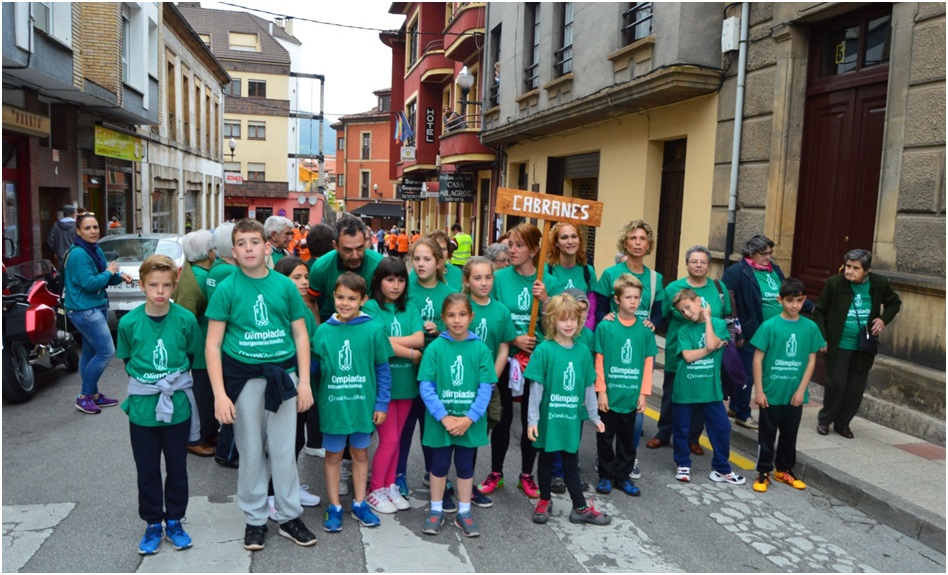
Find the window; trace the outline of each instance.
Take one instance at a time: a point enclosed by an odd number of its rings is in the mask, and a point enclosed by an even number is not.
[[[225,120],[224,122],[223,137],[228,139],[231,138],[237,139],[241,139],[241,121],[235,121]]]
[[[653,3],[631,3],[629,8],[623,12],[623,19],[624,23],[621,29],[626,45],[647,37],[651,35],[652,31]]]
[[[338,138],[337,143],[337,150],[344,150],[345,148],[345,138],[340,137],[342,138]]]
[[[371,159],[371,133],[363,132],[361,135],[362,146],[361,147],[361,159],[366,160]]]
[[[560,18],[561,22],[560,33],[560,47],[554,54],[555,64],[554,64],[558,77],[572,72],[573,19],[574,6],[572,2],[560,3]]]
[[[493,82],[491,82],[489,90],[489,106],[494,107],[499,105],[499,96],[500,76],[501,66],[500,62],[501,54],[501,45],[502,25],[498,25],[491,31],[490,38],[490,48],[491,56],[490,60],[493,64]]]
[[[415,135],[418,131],[416,122],[417,110],[417,105],[416,101],[412,101],[407,107],[406,114],[408,122],[408,126],[411,128],[413,135],[404,142],[403,145],[411,146],[415,145]]]
[[[248,97],[266,98],[266,82],[261,80],[248,80]]]
[[[248,121],[248,140],[266,140],[266,123],[257,121]]]
[[[344,188],[345,184],[345,175],[343,174],[337,174],[336,176],[336,180],[337,188]]]
[[[231,82],[224,87],[224,94],[227,95],[237,96],[241,96],[241,79],[237,78],[232,78]]]
[[[892,39],[891,13],[869,17],[861,21],[849,23],[845,26],[826,33],[822,45],[823,54],[820,75],[826,77],[858,71],[889,62]]]
[[[184,67],[182,70],[182,108],[181,108],[183,124],[183,140],[186,145],[190,145],[191,140],[190,123],[191,118],[190,111],[190,103],[189,99],[190,93],[190,79],[189,77],[190,71]]]
[[[389,112],[391,108],[391,99],[390,95],[384,95],[379,97],[378,107],[380,112]]]
[[[124,4],[121,11],[122,17],[121,44],[121,59],[122,81],[127,84],[129,80],[129,63],[131,46],[130,19],[129,8]]]
[[[418,43],[419,39],[418,32],[418,22],[416,19],[410,26],[407,33],[408,47],[408,68],[414,65],[418,56]]]
[[[166,98],[168,110],[168,122],[169,138],[174,141],[177,136],[177,119],[176,112],[177,108],[176,93],[176,84],[177,78],[174,64],[170,54],[167,58],[166,93]]]
[[[263,163],[248,163],[247,178],[250,181],[266,181],[266,165]]]
[[[260,207],[258,206],[255,211],[256,211],[255,219],[261,223],[265,223],[266,219],[273,215],[273,207]]]
[[[293,208],[293,221],[304,225],[309,225],[310,221],[310,208]]]
[[[169,233],[173,231],[173,226],[176,219],[174,211],[174,207],[176,203],[175,199],[177,194],[175,190],[171,189],[156,189],[151,193],[152,205],[152,229],[153,233]]]
[[[370,198],[369,191],[371,175],[371,172],[363,169],[360,173],[360,197],[365,198]]]
[[[58,40],[67,46],[71,46],[72,18],[72,10],[71,3],[41,2],[24,3],[27,7],[32,6],[34,28],[41,31]]]
[[[259,37],[255,34],[229,32],[229,49],[234,51],[249,52],[260,52]]]
[[[209,49],[211,48],[211,38],[209,34],[199,34],[200,38]]]
[[[525,91],[530,91],[539,87],[539,63],[540,41],[540,3],[528,3],[526,6],[526,17],[525,22],[526,26],[525,35],[526,43],[524,52],[526,65],[524,71],[524,85]]]
[[[224,162],[223,169],[225,173],[233,172],[234,173],[241,173],[241,162]]]
[[[202,140],[202,127],[203,103],[202,90],[200,84],[196,83],[194,104],[195,110],[195,133],[197,146],[199,148]]]

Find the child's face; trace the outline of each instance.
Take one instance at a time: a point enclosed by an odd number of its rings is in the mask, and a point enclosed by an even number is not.
[[[702,322],[702,304],[700,299],[681,299],[676,306],[676,309],[688,320],[694,322]]]
[[[620,312],[626,316],[634,315],[641,303],[641,290],[634,287],[626,287],[623,291],[621,296],[615,296],[615,300]]]
[[[301,295],[305,297],[308,293],[308,270],[305,265],[301,264],[294,268],[288,277],[292,280],[298,289]]]
[[[333,295],[337,318],[342,322],[346,322],[358,316],[362,306],[366,301],[368,297],[359,293],[344,286],[340,285],[335,290]]]
[[[566,314],[566,315],[559,317],[555,320],[555,330],[558,335],[571,339],[575,337],[578,331],[578,327],[579,325],[577,316],[572,314]]]
[[[795,318],[799,315],[806,300],[806,296],[802,294],[784,297],[778,297],[777,300],[782,306],[785,313],[789,316]]]
[[[405,290],[406,284],[406,280],[403,278],[395,276],[388,276],[381,281],[381,292],[386,301],[393,302],[397,300]]]
[[[415,247],[413,254],[413,259],[412,263],[417,277],[422,280],[427,280],[436,276],[437,267],[439,262],[436,260],[430,247],[424,244],[420,244]]]
[[[259,233],[253,232],[239,232],[235,234],[232,253],[239,266],[246,269],[262,269],[266,264],[266,258],[270,253],[270,247]]]
[[[140,287],[145,295],[146,301],[154,306],[163,306],[169,303],[171,295],[174,290],[176,282],[176,275],[171,271],[156,270],[149,273],[143,278],[140,278]]]
[[[468,286],[471,294],[479,298],[483,298],[488,297],[493,287],[494,280],[492,266],[485,264],[476,264],[471,267],[469,278],[465,282]]]
[[[462,339],[466,338],[471,323],[473,319],[473,313],[469,311],[465,305],[458,303],[450,306],[443,312],[442,319],[452,337],[456,339]]]

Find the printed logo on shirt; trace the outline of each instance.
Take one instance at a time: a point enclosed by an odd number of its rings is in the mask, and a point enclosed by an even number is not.
[[[433,302],[430,297],[425,297],[426,304],[421,311],[422,315],[422,322],[434,322],[434,309]]]
[[[167,371],[168,361],[168,354],[162,339],[159,339],[153,353],[153,365],[155,370],[159,372]]]
[[[785,352],[787,357],[790,358],[797,356],[798,345],[796,337],[796,334],[791,334],[789,339],[786,344]]]
[[[259,294],[253,307],[255,324],[259,327],[263,327],[269,325],[269,319],[268,310],[263,298],[263,294]]]
[[[563,374],[563,389],[566,391],[572,391],[575,387],[576,381],[576,377],[573,362],[569,362],[567,368]]]
[[[575,288],[574,284],[572,279],[569,279],[567,283],[564,288],[564,289],[568,289]]]
[[[521,293],[518,297],[518,308],[521,310],[525,310],[529,309],[532,302],[531,299],[531,293],[527,287],[524,287]]]
[[[779,287],[773,275],[767,275],[767,281],[768,287],[772,290],[779,290]]]
[[[350,371],[352,368],[352,353],[350,344],[350,340],[346,339],[344,342],[342,347],[338,353],[338,367],[340,371]]]
[[[461,355],[457,355],[456,361],[452,364],[451,369],[452,385],[457,386],[455,387],[463,385],[464,375],[464,367]]]
[[[402,337],[402,331],[400,323],[397,318],[393,318],[393,320],[390,326],[390,337]]]
[[[862,305],[862,295],[860,294],[855,294],[853,302],[854,306],[859,307],[863,306]]]
[[[475,331],[475,333],[482,341],[486,341],[487,336],[488,334],[488,330],[486,318],[482,318]]]
[[[627,338],[621,350],[621,358],[622,363],[627,365],[632,362],[632,352],[631,339]]]
[[[706,337],[703,333],[698,341],[697,348],[695,349],[702,349],[706,347]]]

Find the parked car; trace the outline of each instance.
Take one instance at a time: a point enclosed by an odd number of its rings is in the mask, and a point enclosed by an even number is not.
[[[132,277],[133,281],[129,284],[121,284],[108,287],[109,305],[108,326],[113,330],[117,328],[118,321],[124,314],[145,302],[144,294],[139,287],[139,268],[144,259],[155,254],[168,256],[175,262],[180,273],[185,261],[182,245],[183,236],[175,234],[154,233],[144,234],[108,235],[97,243],[103,251],[107,262],[116,261],[120,264],[120,271]]]

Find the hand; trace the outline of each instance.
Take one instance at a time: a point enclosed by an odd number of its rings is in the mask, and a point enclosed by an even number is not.
[[[654,324],[649,320],[645,319],[647,320],[643,320],[643,325],[647,328],[654,332],[656,328]]]
[[[828,347],[827,346],[823,346],[823,347],[819,349],[819,352],[824,353],[824,354],[828,352],[827,351]]]
[[[539,280],[535,280],[532,291],[533,296],[538,299],[544,304],[548,301],[549,297],[547,293],[546,287],[544,283]]]
[[[598,392],[598,409],[603,412],[609,412],[609,406],[607,394],[606,392]]]
[[[637,412],[639,412],[644,413],[646,406],[647,401],[645,395],[641,395],[638,397],[637,408]]]
[[[877,318],[872,321],[870,329],[872,335],[877,336],[881,334],[885,327],[885,323],[879,318]]]
[[[605,427],[604,423],[601,421],[594,425],[595,426],[598,433],[604,433],[605,431]]]
[[[214,405],[215,407],[215,418],[222,424],[232,424],[235,420],[235,409],[233,403],[225,394],[220,397],[215,399]]]
[[[302,383],[297,387],[297,413],[303,413],[309,410],[314,405],[314,400],[311,388],[307,382],[304,386]]]
[[[744,346],[745,342],[745,340],[743,339],[739,339],[735,341],[735,344],[737,348],[741,348]]]
[[[757,393],[755,398],[755,402],[761,409],[769,407],[768,399],[765,394],[761,391],[761,392]]]
[[[603,317],[603,321],[607,321],[611,322],[615,320],[615,316],[614,312],[610,312]]]
[[[387,413],[385,412],[375,411],[373,414],[373,423],[377,426],[382,425],[386,421],[387,417]]]
[[[804,400],[804,396],[805,390],[797,390],[793,395],[790,402],[792,406],[797,407],[802,405]]]
[[[536,441],[538,437],[538,426],[527,426],[527,436],[530,441]]]
[[[536,345],[536,337],[531,337],[526,334],[522,335],[518,335],[514,340],[514,346],[520,349],[527,351],[528,353],[532,353]]]
[[[438,335],[438,331],[437,326],[434,322],[428,321],[429,322],[424,322],[423,327],[426,332],[430,335]]]
[[[110,273],[115,274],[119,272],[120,268],[119,264],[117,261],[113,261],[108,264],[107,269]]]
[[[133,278],[129,275],[125,273],[122,273],[121,275],[123,282],[127,284],[131,284],[133,280]]]

